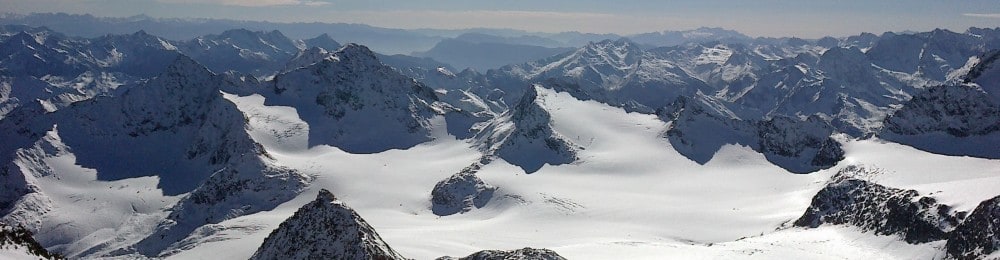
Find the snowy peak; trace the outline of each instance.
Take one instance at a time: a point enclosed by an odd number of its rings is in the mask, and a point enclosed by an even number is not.
[[[430,118],[443,113],[434,91],[426,86],[381,63],[373,52],[366,47],[355,44],[348,44],[325,59],[314,64],[277,75],[273,80],[274,98],[268,100],[277,104],[295,106],[303,119],[310,124],[309,145],[327,144],[355,153],[373,153],[395,148],[402,149],[430,140]]]
[[[141,102],[136,106],[155,105],[144,102],[158,100],[155,106],[160,107],[182,109],[189,109],[193,106],[202,106],[212,99],[220,98],[219,92],[224,81],[199,63],[184,55],[178,55],[176,59],[161,73],[153,79],[144,87],[130,89],[123,95],[135,102]],[[144,110],[149,108],[135,107]]]
[[[556,165],[570,163],[577,160],[576,152],[584,148],[573,143],[551,128],[551,116],[544,106],[544,99],[539,97],[536,88],[541,87],[536,85],[526,89],[525,93],[515,106],[505,114],[490,121],[477,138],[481,148],[487,156],[496,156],[522,168],[527,173],[533,173],[539,169],[545,164]]]
[[[81,58],[73,56],[68,52],[57,49],[59,43],[54,39],[47,38],[44,32],[32,33],[21,31],[0,44],[0,66],[7,75],[21,75],[39,77],[47,75],[70,76],[75,76],[86,69]]]
[[[300,50],[300,46],[277,31],[267,32],[256,32],[243,29],[235,29],[226,31],[218,35],[209,35],[196,38],[182,45],[182,52],[205,65],[209,68],[216,71],[234,70],[245,73],[251,73],[257,76],[273,75],[280,67]]]
[[[606,64],[622,68],[631,66],[638,62],[642,52],[641,48],[631,41],[625,38],[615,40],[606,40],[594,43],[593,42],[582,48],[582,55],[579,57],[586,60],[591,63]]]
[[[334,196],[329,190],[321,189],[315,200],[303,206],[271,232],[250,259],[359,259],[406,259],[387,245],[369,224],[356,212]]]
[[[94,40],[88,45],[87,53],[94,59],[98,66],[108,68],[113,71],[119,71],[144,78],[153,76],[171,62],[179,52],[178,47],[168,41],[140,31],[130,35],[108,35]]]
[[[734,115],[717,102],[707,97],[701,97],[694,100],[682,97],[677,99],[673,104],[658,111],[660,118],[672,124],[664,135],[679,153],[700,164],[704,164],[711,160],[719,149],[725,144],[737,144],[750,147],[754,150],[763,154],[768,161],[791,172],[806,173],[833,166],[843,159],[844,153],[839,143],[830,138],[834,130],[826,122],[815,116],[804,120],[780,116],[765,120],[742,120]]]
[[[299,52],[295,57],[288,61],[285,67],[285,72],[304,67],[314,64],[326,59],[333,57],[332,53],[328,52],[326,49],[319,47],[311,47]]]
[[[366,69],[383,65],[377,57],[375,53],[365,46],[354,43],[348,43],[334,53],[335,56],[339,58],[339,61],[345,63],[346,66],[357,69]]]
[[[980,59],[976,66],[970,69],[969,73],[965,77],[965,82],[968,83],[970,82],[978,84],[982,89],[992,97],[995,102],[1000,103],[1000,64],[1000,51],[994,51],[984,55]]]
[[[884,120],[883,127],[880,133],[880,137],[927,151],[952,155],[965,155],[988,158],[1000,158],[1000,153],[994,148],[1000,145],[1000,103],[995,100],[978,85],[973,84],[949,85],[932,87],[916,95],[898,110]]]

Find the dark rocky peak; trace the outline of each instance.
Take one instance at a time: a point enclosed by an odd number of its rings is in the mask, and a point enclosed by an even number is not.
[[[880,37],[866,53],[873,63],[885,69],[907,73],[915,73],[918,68],[919,62],[925,43],[925,38],[920,36],[909,34],[900,35],[888,32]]]
[[[843,48],[841,47],[835,47],[826,51],[819,57],[818,64],[821,69],[833,71],[844,71],[857,69],[857,67],[866,68],[872,64],[861,50],[856,47]]]
[[[963,79],[965,83],[969,83],[974,81],[982,77],[984,73],[988,72],[1000,60],[1000,51],[995,50],[983,54],[978,57],[980,61],[973,67]]]
[[[49,75],[55,75],[69,77],[74,77],[86,70],[89,64],[83,61],[79,57],[71,56],[77,53],[59,50],[62,46],[63,42],[47,37],[42,33],[31,33],[22,31],[10,37],[4,42],[0,44],[0,65],[7,75],[28,75],[38,77]]]
[[[309,145],[328,144],[353,153],[373,153],[395,148],[407,148],[431,139],[429,119],[444,112],[433,89],[381,63],[374,53],[366,47],[355,44],[349,44],[334,53],[332,57],[313,64],[276,75],[272,82],[275,96],[268,101],[277,104],[295,106],[303,119],[310,124]]]
[[[278,30],[273,30],[263,34],[261,38],[267,42],[273,45],[279,49],[285,52],[293,52],[297,51],[300,47],[293,40],[286,36]]]
[[[7,224],[0,222],[0,247],[4,250],[19,251],[38,258],[39,259],[64,259],[62,256],[48,252],[44,247],[35,240],[32,233],[24,227],[20,227],[8,226]]]
[[[527,173],[534,173],[545,164],[556,165],[570,163],[577,160],[576,152],[584,148],[573,143],[552,129],[551,122],[551,116],[545,108],[538,104],[538,94],[535,88],[540,86],[535,85],[527,88],[522,96],[514,107],[506,113],[488,122],[481,132],[477,134],[476,138],[488,161],[495,156],[503,159],[512,164],[520,167]]]
[[[229,39],[236,40],[242,42],[252,41],[259,38],[258,32],[256,32],[246,29],[240,28],[238,29],[233,29],[227,30],[218,35],[210,35],[205,37],[210,38]]]
[[[279,31],[275,30],[270,32],[256,31],[252,31],[245,29],[230,29],[218,35],[207,35],[194,40],[196,43],[200,39],[215,41],[231,44],[239,47],[256,51],[264,51],[275,54],[291,55],[300,50],[294,41],[285,36]]]
[[[524,93],[512,110],[512,118],[516,121],[522,121],[533,115],[539,115],[547,120],[550,115],[535,103],[537,99],[538,95],[537,91],[535,87],[529,87],[525,89]]]
[[[973,82],[980,86],[982,90],[989,94],[996,103],[1000,104],[1000,64],[1000,51],[991,51],[980,56],[980,61],[976,66],[971,69],[964,79],[965,83]]]
[[[491,200],[497,187],[486,183],[475,174],[482,166],[482,162],[477,162],[457,173],[437,183],[432,190],[431,195],[432,211],[435,215],[444,216],[460,213],[464,213],[476,208],[482,208]]]
[[[810,42],[804,39],[795,37],[791,37],[784,40],[784,43],[791,46],[799,47],[806,46],[811,44]]]
[[[301,51],[294,57],[288,61],[286,65],[284,70],[285,72],[293,70],[299,68],[308,66],[322,61],[329,58],[333,57],[333,53],[330,53],[328,50],[321,47],[317,47],[313,46]]]
[[[343,44],[341,44],[330,37],[328,34],[324,33],[316,37],[309,39],[303,41],[307,47],[319,47],[328,50],[337,50],[341,48]]]
[[[1000,195],[988,200],[981,202],[963,222],[949,234],[946,246],[946,251],[950,257],[957,259],[964,260],[983,259],[987,256],[996,252],[1000,251]]]
[[[172,46],[168,41],[154,35],[149,34],[141,30],[131,34],[113,34],[100,37],[92,41],[91,45],[101,45],[109,47],[150,47],[162,49],[175,49],[176,47]]]
[[[270,233],[251,258],[255,260],[262,259],[368,259],[406,259],[384,242],[374,229],[356,212],[334,196],[331,192],[321,189],[315,200],[302,206],[291,216]]]
[[[839,171],[826,186],[813,197],[812,202],[803,215],[794,222],[795,226],[814,228],[824,224],[857,226],[863,230],[881,235],[896,235],[911,243],[922,243],[946,239],[949,232],[959,224],[965,214],[964,212],[954,212],[949,206],[937,203],[934,198],[921,195],[916,191],[887,187],[864,179],[877,174],[878,170],[855,166],[849,166]]]
[[[816,41],[816,45],[827,48],[831,48],[840,46],[841,40],[838,39],[833,37],[827,36],[822,38],[821,38]],[[858,48],[862,48],[864,47],[860,47]],[[853,46],[856,47],[858,46]]]
[[[354,43],[348,43],[334,53],[335,56],[338,57],[340,62],[343,62],[350,66],[357,65],[361,65],[361,67],[366,67],[379,66],[381,63],[376,54],[367,47],[366,46]]]
[[[972,156],[986,158],[1000,158],[1000,152],[996,148],[1000,142],[995,136],[1000,132],[1000,103],[980,86],[975,84],[949,85],[931,87],[917,94],[891,115],[883,120],[883,127],[878,133],[881,138],[911,146],[923,150],[941,154]]]
[[[904,104],[902,108],[898,110],[884,120],[884,130],[894,133],[906,135],[916,135],[934,132],[941,132],[958,137],[964,137],[974,135],[985,135],[993,132],[1000,131],[1000,106],[989,97],[980,87],[972,85],[944,85],[930,88],[916,95]]]
[[[657,112],[660,119],[671,123],[670,129],[665,132],[665,136],[671,143],[674,149],[686,157],[700,164],[704,164],[711,160],[719,149],[726,144],[741,144],[763,154],[768,161],[791,172],[798,173],[806,173],[833,166],[843,158],[844,153],[839,144],[829,136],[833,133],[832,127],[822,119],[814,117],[804,120],[789,117],[777,116],[767,120],[742,120],[721,104],[708,97],[703,96],[696,98],[682,97]]]
[[[168,67],[154,79],[150,81],[150,86],[162,87],[167,96],[215,96],[220,89],[220,84],[210,84],[219,82],[205,82],[205,80],[214,78],[216,75],[208,69],[186,55],[178,55]]]
[[[42,45],[38,38],[35,34],[29,33],[25,31],[20,31],[7,39],[6,45],[8,45],[4,47],[12,46],[10,47],[17,46],[38,46]]]

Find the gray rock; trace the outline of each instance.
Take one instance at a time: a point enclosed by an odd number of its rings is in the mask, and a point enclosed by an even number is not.
[[[949,206],[937,203],[934,198],[922,196],[916,191],[893,188],[848,176],[848,174],[867,171],[866,169],[852,166],[841,170],[832,182],[814,196],[810,205],[802,216],[794,222],[795,226],[814,228],[824,224],[842,225],[843,224],[856,226],[866,231],[870,231],[880,235],[898,235],[910,243],[921,243],[946,239],[949,231],[955,227],[961,220],[963,213],[954,213]]]
[[[438,260],[564,260],[566,259],[550,249],[538,249],[526,247],[525,248],[505,251],[499,250],[485,250],[477,252],[465,257],[460,258],[448,257],[449,256],[438,258]]]
[[[353,210],[324,188],[319,193],[315,200],[303,206],[291,217],[282,223],[278,228],[271,232],[260,247],[250,259],[256,260],[261,259],[355,259],[406,259],[386,244],[370,225]]]
[[[432,191],[432,210],[435,215],[443,216],[466,212],[474,208],[480,208],[485,206],[489,202],[497,188],[484,182],[474,174],[480,168],[478,161],[477,163],[448,178],[437,183]]]
[[[949,256],[958,259],[979,259],[994,252],[1000,251],[1000,195],[991,199],[982,202],[977,207],[962,223],[952,231],[948,238],[946,249]]]

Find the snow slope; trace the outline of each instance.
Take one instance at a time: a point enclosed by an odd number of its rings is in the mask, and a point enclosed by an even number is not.
[[[668,125],[652,116],[632,113],[592,101],[579,101],[567,94],[540,88],[537,95],[551,115],[553,128],[587,149],[579,151],[579,163],[552,166],[547,164],[531,175],[522,174],[519,168],[499,160],[485,165],[476,175],[498,188],[487,206],[463,214],[440,217],[430,212],[429,192],[435,183],[479,159],[479,153],[470,144],[444,135],[440,119],[436,120],[435,140],[406,149],[370,154],[350,154],[322,144],[308,148],[303,137],[309,135],[292,108],[264,106],[261,97],[226,96],[244,110],[257,112],[249,114],[254,138],[275,151],[271,154],[280,161],[317,176],[307,192],[273,210],[220,222],[220,233],[199,235],[193,239],[205,242],[173,256],[182,259],[210,255],[245,259],[263,240],[266,233],[325,188],[337,193],[374,227],[387,243],[404,255],[424,260],[446,255],[467,255],[483,249],[521,248],[525,246],[549,248],[570,259],[602,259],[621,256],[637,259],[660,259],[664,257],[699,258],[934,258],[943,256],[943,241],[913,245],[892,236],[877,236],[849,226],[824,226],[814,229],[790,227],[790,222],[801,216],[813,196],[841,166],[860,164],[878,167],[885,173],[870,178],[888,186],[918,190],[960,210],[972,210],[980,201],[993,197],[1000,180],[1000,161],[938,155],[875,139],[857,141],[843,140],[847,158],[840,165],[808,175],[794,175],[769,163],[763,156],[746,147],[725,145],[703,166],[675,152],[668,141],[659,137]]]

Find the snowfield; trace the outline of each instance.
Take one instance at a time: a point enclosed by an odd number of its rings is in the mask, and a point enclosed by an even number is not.
[[[0,34],[0,260],[51,256],[46,250],[75,259],[241,259],[338,258],[378,256],[423,259],[452,256],[548,255],[573,259],[955,259],[1000,258],[1000,55],[1000,28],[856,36],[810,40],[794,38],[750,38],[730,30],[704,28],[681,35],[664,32],[612,40],[591,41],[574,51],[487,71],[461,70],[428,58],[379,54],[357,43],[340,44],[327,35],[296,41],[279,32],[236,29],[183,41],[171,41],[142,32],[88,38],[71,37],[43,27],[3,25]]]
[[[244,216],[202,228],[186,240],[199,242],[169,258],[176,259],[249,258],[270,231],[324,187],[352,206],[380,233],[386,242],[406,257],[427,260],[446,255],[465,255],[484,249],[513,249],[527,246],[549,248],[570,259],[652,259],[675,258],[695,259],[742,258],[831,259],[927,259],[943,257],[943,241],[912,245],[892,236],[878,236],[850,226],[823,226],[813,229],[791,227],[790,222],[800,217],[812,197],[838,169],[848,165],[861,165],[881,169],[881,173],[869,178],[890,187],[914,189],[967,212],[1000,190],[1000,161],[974,158],[936,155],[902,145],[876,140],[849,140],[843,136],[847,158],[836,167],[809,174],[793,174],[767,162],[763,156],[746,147],[726,145],[706,165],[700,165],[675,152],[661,135],[668,125],[650,115],[632,113],[592,101],[579,101],[566,94],[539,87],[539,98],[551,115],[553,128],[583,147],[576,163],[557,166],[546,165],[532,175],[499,159],[481,169],[477,176],[500,188],[486,207],[461,214],[441,217],[431,213],[429,196],[434,184],[477,160],[481,154],[468,143],[445,134],[443,118],[435,119],[434,140],[405,150],[394,150],[373,154],[350,154],[324,144],[307,149],[308,126],[298,118],[294,108],[264,106],[262,96],[225,95],[250,117],[251,136],[263,145],[277,161],[316,177],[306,192],[270,211]]]

